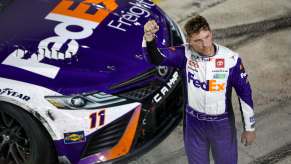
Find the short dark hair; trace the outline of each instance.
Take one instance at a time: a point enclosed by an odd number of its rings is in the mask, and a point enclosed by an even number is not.
[[[188,21],[187,22],[184,27],[185,31],[188,36],[192,35],[193,33],[197,33],[201,31],[202,30],[209,30],[209,31],[211,30],[209,25],[207,21],[203,16],[199,15],[196,15],[193,17]]]

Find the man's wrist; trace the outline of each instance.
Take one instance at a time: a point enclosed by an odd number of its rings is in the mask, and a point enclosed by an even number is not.
[[[156,40],[154,36],[153,40],[149,41],[144,40],[146,41],[146,47],[153,48],[155,47],[156,49]]]
[[[245,128],[245,131],[250,132],[254,132],[255,130],[255,128]]]
[[[144,35],[144,38],[146,42],[150,42],[154,40],[155,36],[153,35]]]

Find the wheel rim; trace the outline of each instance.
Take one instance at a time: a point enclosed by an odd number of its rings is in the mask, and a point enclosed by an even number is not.
[[[29,139],[26,134],[25,131],[18,121],[6,113],[4,112],[0,112],[0,162],[2,161],[1,160],[8,164],[20,164],[27,163],[30,157],[30,143]]]

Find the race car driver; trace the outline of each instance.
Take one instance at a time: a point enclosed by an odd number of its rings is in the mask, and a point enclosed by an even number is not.
[[[144,26],[144,34],[143,47],[145,59],[149,62],[156,65],[165,65],[180,68],[183,72],[187,96],[185,112],[186,114],[184,140],[186,153],[190,164],[209,164],[209,152],[211,147],[213,157],[216,164],[237,164],[237,144],[235,124],[231,101],[231,96],[232,88],[235,88],[236,92],[239,97],[240,107],[244,125],[244,131],[241,136],[241,142],[247,145],[252,144],[256,138],[255,129],[255,118],[253,108],[252,93],[242,61],[238,53],[234,52],[227,48],[213,42],[213,35],[208,23],[204,17],[197,15],[187,22],[184,28],[186,32],[188,44],[183,45],[176,47],[161,47],[157,48],[157,39],[155,34],[159,31],[159,27],[155,20],[150,20]]]

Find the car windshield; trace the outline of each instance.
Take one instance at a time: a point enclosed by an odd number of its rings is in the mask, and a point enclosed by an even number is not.
[[[6,8],[15,0],[0,0],[0,14],[4,9],[5,11],[5,7]]]

